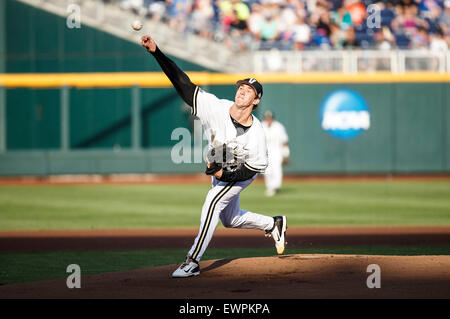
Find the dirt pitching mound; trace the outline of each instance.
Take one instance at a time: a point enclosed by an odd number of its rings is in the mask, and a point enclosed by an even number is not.
[[[205,261],[200,263],[202,271],[200,276],[190,278],[174,279],[169,277],[177,265],[173,265],[81,277],[81,289],[67,289],[66,278],[10,285],[0,286],[0,298],[163,298],[167,299],[190,298],[208,299],[213,298],[241,299],[256,298],[284,299],[311,298],[450,298],[450,256],[370,256],[348,255],[290,255],[260,258],[248,258]],[[372,274],[367,272],[367,267],[372,264],[379,265],[381,272],[381,288],[367,288],[367,278]]]

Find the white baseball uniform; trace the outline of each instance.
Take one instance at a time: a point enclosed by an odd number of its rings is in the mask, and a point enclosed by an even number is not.
[[[192,114],[200,119],[210,148],[223,144],[233,145],[244,160],[232,164],[226,163],[222,165],[225,170],[231,170],[237,166],[244,165],[249,169],[258,173],[263,173],[268,164],[266,141],[263,128],[261,122],[253,115],[253,122],[250,128],[243,133],[239,133],[231,119],[229,111],[234,102],[224,99],[218,99],[215,95],[208,93],[197,87],[194,94],[194,101],[192,109]],[[189,252],[190,257],[199,261],[204,253],[211,239],[220,219],[225,227],[270,230],[275,226],[273,217],[257,214],[239,208],[239,196],[241,191],[251,184],[258,174],[256,174],[251,178],[245,181],[233,182],[224,182],[212,177],[212,187],[208,193],[202,208],[199,232]]]
[[[288,144],[288,136],[284,127],[280,122],[273,120],[270,126],[268,125],[267,121],[263,121],[262,124],[265,134],[267,142],[268,153],[269,163],[264,175],[264,178],[267,190],[274,191],[280,188],[282,184],[282,180],[283,172],[282,174],[283,151],[283,145]]]

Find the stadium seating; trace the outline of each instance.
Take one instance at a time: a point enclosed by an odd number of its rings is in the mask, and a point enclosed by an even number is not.
[[[450,0],[421,0],[417,1],[403,0],[318,0],[314,1],[298,0],[121,0],[120,7],[124,10],[130,10],[142,16],[154,17],[156,15],[158,19],[184,31],[188,30],[216,41],[225,41],[239,50],[247,50],[251,45],[233,45],[233,43],[240,42],[244,33],[257,43],[254,47],[264,50],[275,48],[282,50],[325,48],[339,49],[348,45],[348,28],[355,27],[354,40],[350,41],[353,47],[364,49],[379,49],[374,38],[375,32],[386,26],[395,36],[395,41],[390,42],[392,48],[407,49],[420,28],[424,28],[427,33],[426,46],[430,47],[438,33],[443,33],[447,48],[450,44]],[[311,33],[309,40],[300,45],[295,45],[295,37],[299,18],[303,18]],[[276,34],[275,38],[267,41],[261,38],[264,21],[270,15],[273,29]],[[367,21],[378,22],[378,25],[368,27]],[[240,32],[233,31],[237,22],[240,27]],[[198,24],[199,19],[205,19],[206,23]]]

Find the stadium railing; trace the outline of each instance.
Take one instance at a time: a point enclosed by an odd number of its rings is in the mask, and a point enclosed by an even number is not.
[[[417,50],[395,50],[387,51],[365,50],[356,50],[348,51],[344,50],[336,51],[325,51],[321,50],[313,51],[281,51],[273,50],[271,51],[259,51],[253,53],[253,71],[257,73],[266,72],[285,72],[292,73],[315,72],[340,72],[347,73],[370,72],[391,72],[395,74],[416,71],[429,71],[443,73],[450,73],[450,52],[437,52]]]

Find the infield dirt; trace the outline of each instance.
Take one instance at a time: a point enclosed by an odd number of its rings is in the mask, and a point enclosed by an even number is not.
[[[166,299],[191,298],[216,298],[247,299],[268,298],[272,299],[301,298],[450,298],[450,256],[388,256],[340,255],[289,255],[269,257],[228,259],[204,261],[200,263],[202,274],[196,278],[173,279],[169,276],[178,265],[173,265],[94,275],[82,276],[81,289],[67,289],[66,278],[0,286],[0,298],[162,298]],[[187,248],[192,242],[197,229],[167,230],[97,230],[75,231],[20,231],[0,233],[0,251],[36,251],[161,248]],[[317,246],[346,246],[394,244],[403,246],[430,245],[448,245],[450,241],[450,227],[337,227],[303,228],[289,228],[288,235],[288,247]],[[217,229],[211,247],[273,247],[273,240],[265,238],[259,231],[242,231],[230,229]],[[381,269],[381,288],[369,289],[366,284],[368,275],[367,266],[377,264]]]
[[[117,230],[54,230],[32,231],[0,231],[0,252],[19,252],[101,250],[159,249],[174,248],[189,248],[198,232],[198,228],[186,228],[182,229],[139,229]],[[446,226],[423,227],[411,226],[397,227],[290,227],[287,233],[288,248],[293,247],[354,246],[375,246],[379,245],[402,246],[445,246],[450,245],[450,227]],[[273,247],[273,240],[269,238],[264,238],[263,232],[259,230],[225,229],[221,227],[216,230],[209,247],[218,248],[250,248]]]
[[[236,299],[261,298],[279,299],[316,298],[450,298],[450,256],[375,256],[343,255],[287,255],[283,256],[216,260],[200,262],[202,273],[197,277],[178,279],[170,278],[171,273],[179,265],[173,265],[81,277],[81,289],[67,289],[66,278],[9,285],[0,287],[0,298],[164,298],[168,299],[189,298],[213,299],[218,298]],[[381,267],[381,288],[368,288],[366,282],[371,273],[367,273],[367,267],[373,263]]]

